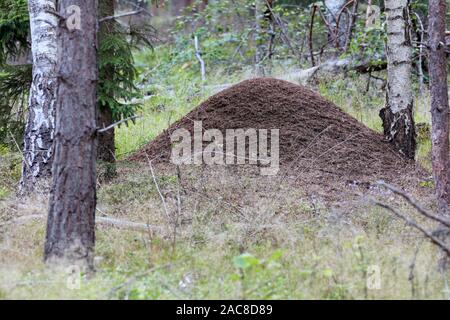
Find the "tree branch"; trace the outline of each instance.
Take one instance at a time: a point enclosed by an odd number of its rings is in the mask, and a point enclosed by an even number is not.
[[[386,188],[393,192],[395,194],[399,195],[404,199],[410,204],[424,216],[428,218],[438,222],[446,226],[446,227],[450,227],[450,220],[440,216],[434,214],[430,212],[424,208],[419,204],[412,197],[401,190],[382,181],[381,181],[377,183],[377,184]]]
[[[135,15],[137,15],[143,12],[142,8],[141,10],[140,10],[129,12],[128,12],[120,14],[109,16],[99,19],[99,23],[110,20]]]
[[[399,218],[403,220],[409,225],[420,231],[429,239],[436,245],[446,252],[446,253],[450,258],[450,247],[437,238],[431,233],[424,228],[419,225],[413,220],[407,217],[395,209],[388,205],[384,203],[374,200],[372,200],[373,203],[378,206],[386,209],[391,212]]]
[[[100,129],[97,130],[97,133],[103,133],[110,130],[119,125],[126,122],[140,118],[140,116],[133,116],[119,121],[110,125],[110,126]]]

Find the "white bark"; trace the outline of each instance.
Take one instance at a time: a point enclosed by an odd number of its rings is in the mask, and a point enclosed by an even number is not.
[[[330,35],[331,39],[330,40],[337,44],[342,49],[345,45],[346,37],[346,33],[348,29],[348,25],[349,21],[348,17],[345,13],[341,13],[347,1],[345,0],[324,0],[324,3],[327,10],[327,14],[328,18],[327,19],[330,26],[334,31],[335,33],[334,35]],[[339,25],[337,24],[339,20]]]
[[[409,0],[385,0],[387,24],[387,42],[386,49],[388,65],[388,79],[386,108],[382,110],[383,125],[385,134],[388,140],[392,142],[397,149],[406,156],[413,159],[415,151],[415,137],[413,115],[413,97],[411,83],[412,61],[411,62],[412,51],[410,33]]]
[[[32,84],[30,89],[29,104],[29,112],[28,119],[25,131],[24,146],[24,158],[22,178],[20,189],[23,194],[33,191],[42,178],[47,178],[51,175],[52,147],[54,131],[54,118],[57,86],[56,69],[57,58],[56,29],[59,19],[48,11],[55,11],[55,0],[29,0],[30,29],[31,33],[33,68]]]
[[[411,72],[412,67],[411,58],[412,49],[410,44],[409,29],[407,21],[408,0],[386,0],[387,28],[387,32],[388,36],[387,41],[388,75],[389,91],[388,93],[390,108],[393,113],[397,113],[408,108],[412,103]]]

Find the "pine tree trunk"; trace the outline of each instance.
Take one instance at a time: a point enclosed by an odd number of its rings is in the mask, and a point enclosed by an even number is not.
[[[446,212],[449,201],[449,180],[448,176],[449,148],[449,105],[448,101],[447,64],[445,40],[446,12],[446,0],[429,0],[429,68],[431,99],[432,129],[432,154],[433,172],[436,185],[436,192],[440,212]]]
[[[101,178],[107,181],[116,176],[115,140],[115,131],[114,128],[106,132],[98,134],[98,156],[97,158],[100,162],[101,169],[99,168]],[[101,128],[107,127],[113,123],[113,116],[110,106],[99,106],[98,115],[98,127]],[[99,13],[100,17],[114,16],[115,9],[115,0],[100,0],[99,5]],[[99,42],[103,41],[101,36],[113,32],[114,24],[114,20],[108,20],[100,23],[99,36]],[[107,78],[111,78],[114,70],[103,70]]]
[[[71,29],[68,21],[59,23],[57,44],[59,53],[58,70],[58,75],[60,82],[56,107],[56,126],[54,146],[53,181],[52,191],[50,199],[45,248],[45,260],[49,262],[79,264],[83,266],[92,267],[95,236],[96,181],[96,153],[97,149],[96,140],[97,129],[96,124],[96,90],[98,78],[97,59],[97,0],[59,0],[59,12],[61,16],[70,15],[67,9],[79,7],[80,13],[78,19],[76,13],[71,15]],[[80,28],[72,28],[80,20]]]
[[[56,70],[57,58],[56,35],[57,17],[47,12],[55,9],[55,0],[28,0],[29,10],[32,47],[33,67],[32,83],[29,96],[29,112],[24,137],[24,147],[22,177],[20,185],[20,194],[25,195],[35,191],[45,191],[48,180],[51,176],[52,156],[52,147],[54,135],[54,119],[57,85]]]
[[[390,141],[396,149],[410,159],[414,159],[416,147],[415,134],[415,129],[413,115],[413,99],[411,78],[412,64],[411,59],[412,51],[409,26],[409,0],[385,0],[387,19],[387,49],[388,71],[387,99],[385,108],[380,111],[380,115],[383,121],[384,133],[388,141]]]

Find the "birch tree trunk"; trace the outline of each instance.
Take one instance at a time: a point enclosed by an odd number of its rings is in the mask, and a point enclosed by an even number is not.
[[[59,15],[69,17],[59,23],[57,44],[59,50],[58,75],[60,82],[57,98],[56,113],[56,126],[54,146],[53,181],[52,192],[50,197],[45,248],[45,261],[60,264],[75,264],[83,266],[92,267],[95,235],[96,183],[96,161],[97,141],[96,113],[97,105],[96,92],[98,79],[97,56],[97,9],[98,4],[96,0],[59,0]]]
[[[58,21],[56,16],[46,12],[55,10],[55,0],[28,0],[32,47],[33,68],[32,83],[29,96],[29,113],[25,130],[22,177],[20,185],[20,194],[26,195],[36,190],[45,189],[46,180],[51,177],[52,153],[52,148],[54,133],[54,118],[57,86],[56,69],[57,60],[56,29]]]
[[[346,43],[346,34],[348,30],[349,19],[348,15],[344,14],[340,15],[347,1],[345,0],[323,0],[327,10],[327,17],[328,23],[334,32],[334,34],[329,34],[329,41],[334,44],[335,48],[341,49],[345,47]]]
[[[449,150],[449,111],[447,73],[447,64],[445,39],[446,15],[447,10],[446,5],[446,0],[429,0],[429,70],[431,98],[432,130],[432,161],[434,178],[436,186],[436,193],[440,212],[446,212],[448,207],[449,200],[449,179],[448,174]]]
[[[411,58],[412,52],[409,23],[409,0],[385,0],[387,20],[387,49],[388,73],[387,96],[386,107],[379,112],[383,122],[384,133],[388,141],[390,141],[396,149],[410,159],[414,159],[416,147],[415,134],[415,129],[413,115],[413,99],[411,78],[412,66]]]

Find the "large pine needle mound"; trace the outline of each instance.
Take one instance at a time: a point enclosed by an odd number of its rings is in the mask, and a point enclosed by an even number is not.
[[[193,133],[193,121],[201,120],[204,129],[219,129],[225,134],[226,129],[250,128],[261,129],[280,129],[280,158],[281,170],[286,170],[293,175],[306,175],[310,182],[326,183],[336,180],[352,183],[366,183],[381,179],[389,181],[394,177],[417,176],[422,171],[410,161],[391,148],[382,135],[370,129],[316,93],[304,87],[286,81],[269,78],[259,78],[244,81],[212,96],[161,134],[154,140],[129,158],[133,161],[146,161],[148,157],[156,162],[169,162],[171,151],[170,135],[175,129],[184,128]]]

